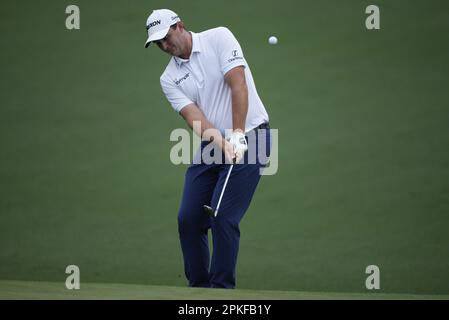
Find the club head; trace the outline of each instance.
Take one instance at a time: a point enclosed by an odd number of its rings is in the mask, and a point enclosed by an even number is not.
[[[205,205],[203,205],[203,208],[204,210],[209,216],[214,217],[214,209],[209,206]]]

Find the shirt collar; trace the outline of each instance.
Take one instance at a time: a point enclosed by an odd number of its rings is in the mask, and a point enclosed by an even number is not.
[[[192,51],[190,56],[189,59],[185,59],[178,57],[174,57],[175,60],[179,67],[180,66],[182,65],[182,63],[189,62],[190,58],[192,57],[193,53],[197,52],[201,52],[201,44],[199,39],[199,35],[193,32],[190,32],[192,36]]]

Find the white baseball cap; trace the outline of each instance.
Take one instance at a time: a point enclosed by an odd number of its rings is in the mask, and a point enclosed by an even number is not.
[[[171,26],[180,21],[181,21],[178,15],[174,12],[170,10],[166,9],[161,9],[155,10],[148,16],[146,24],[146,28],[148,33],[148,38],[145,43],[145,49],[149,46],[152,41],[160,40],[166,36],[169,30],[170,26]]]

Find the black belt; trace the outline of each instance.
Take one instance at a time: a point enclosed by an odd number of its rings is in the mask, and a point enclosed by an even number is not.
[[[255,128],[256,129],[270,129],[269,123],[267,122],[264,123]]]

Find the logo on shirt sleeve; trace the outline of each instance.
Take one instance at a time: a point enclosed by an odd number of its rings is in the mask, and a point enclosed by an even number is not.
[[[238,51],[239,50],[232,50],[232,54],[231,52],[232,58],[231,57],[228,61],[228,63],[230,63],[236,60],[240,60],[244,58],[242,57],[240,57]]]

